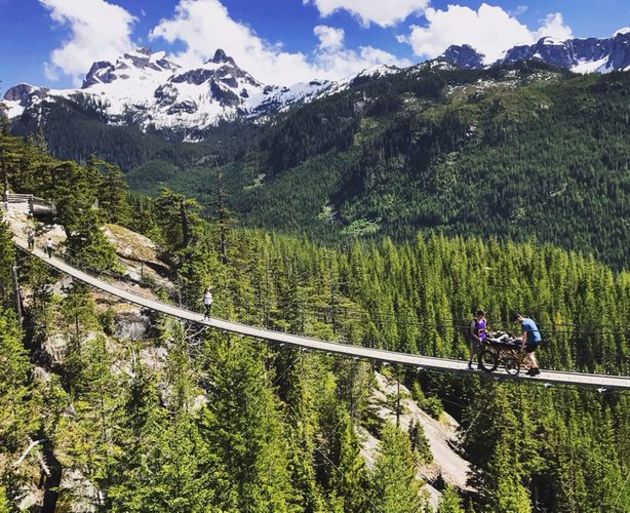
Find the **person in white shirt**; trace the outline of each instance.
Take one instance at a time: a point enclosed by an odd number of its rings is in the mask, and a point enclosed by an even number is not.
[[[210,315],[213,303],[212,289],[211,288],[207,288],[204,295],[203,299],[204,305],[204,319],[209,317]]]
[[[53,251],[54,247],[53,242],[51,238],[48,238],[46,244],[46,251],[49,258],[53,257],[52,256]]]

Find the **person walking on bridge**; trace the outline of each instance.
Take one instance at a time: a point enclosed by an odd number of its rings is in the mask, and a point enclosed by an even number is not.
[[[53,253],[54,247],[54,245],[52,240],[50,237],[47,239],[46,246],[46,252],[48,256],[48,258],[51,258]]]
[[[29,229],[27,236],[28,250],[32,252],[34,249],[35,244],[35,240],[34,233],[32,229]]]
[[[530,364],[529,369],[526,374],[530,376],[535,376],[541,373],[540,372],[535,353],[542,341],[541,333],[533,319],[525,317],[519,313],[515,313],[511,321],[520,323],[523,330],[521,338],[521,348],[526,351],[528,360]]]
[[[485,317],[485,312],[482,310],[478,310],[470,325],[469,331],[470,345],[470,355],[468,365],[468,370],[473,368],[472,364],[474,356],[479,354],[482,345],[485,341],[487,337],[487,321]],[[479,363],[476,368],[480,368]]]
[[[210,316],[213,303],[213,300],[212,289],[208,287],[205,292],[203,299],[204,305],[204,319],[206,319]]]

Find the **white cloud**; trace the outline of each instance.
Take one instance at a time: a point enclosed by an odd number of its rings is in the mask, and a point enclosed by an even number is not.
[[[564,40],[572,36],[571,29],[565,25],[561,13],[552,13],[547,16],[538,30],[532,31],[514,17],[500,7],[483,3],[477,11],[465,6],[449,5],[445,11],[429,8],[425,13],[428,23],[426,27],[412,25],[410,35],[399,37],[399,41],[409,43],[418,56],[433,58],[439,55],[449,46],[455,44],[469,44],[487,57],[485,62],[493,62],[499,58],[504,51],[518,44],[532,44],[541,37],[549,36]]]
[[[314,28],[314,33],[320,39],[319,48],[322,49],[339,49],[343,47],[345,32],[342,28],[336,28],[324,25],[319,25]]]
[[[219,0],[180,0],[172,18],[163,20],[151,31],[150,39],[162,38],[170,43],[182,42],[186,49],[175,57],[187,65],[195,65],[211,57],[217,48],[222,48],[244,69],[263,82],[273,84],[288,84],[320,78],[336,79],[350,75],[373,65],[386,64],[406,65],[407,61],[397,59],[394,55],[371,47],[362,47],[357,51],[343,48],[343,30],[321,25],[314,30],[320,41],[319,47],[312,55],[286,51],[281,44],[272,44],[259,37],[252,28],[231,18],[227,9]]]
[[[259,79],[274,77],[278,83],[287,83],[293,76],[303,80],[311,76],[310,67],[305,56],[301,53],[291,53],[283,51],[280,45],[269,44],[255,34],[251,28],[232,19],[227,10],[218,0],[180,0],[173,17],[169,19],[164,19],[150,32],[150,39],[162,38],[171,44],[178,41],[185,43],[185,51],[176,56],[184,63],[190,65],[198,64],[212,56],[217,48],[223,48],[227,53],[235,58],[238,64]]]
[[[412,14],[421,14],[429,6],[429,0],[303,0],[304,5],[311,3],[316,6],[323,18],[331,15],[337,11],[343,10],[347,11],[359,19],[363,26],[369,26],[371,22],[384,27],[393,26],[404,20]]]
[[[53,65],[51,65],[47,62],[43,62],[44,68],[44,74],[48,80],[53,81],[59,81],[61,77],[59,71],[60,70]]]
[[[131,31],[136,18],[123,8],[103,0],[39,0],[42,5],[50,11],[51,19],[56,23],[70,27],[70,37],[51,53],[50,62],[44,63],[46,76],[51,80],[58,80],[61,74],[72,76],[74,83],[78,84],[93,62],[97,60],[110,60],[133,47]]]
[[[527,27],[499,7],[491,6],[484,3],[480,7],[478,11],[459,5],[449,5],[446,11],[429,8],[425,13],[428,23],[428,27],[412,26],[410,36],[405,40],[410,43],[416,55],[431,57],[436,57],[452,44],[469,44],[479,51],[485,54],[488,61],[493,61],[498,58],[503,50],[519,43],[528,43],[531,39],[531,35]]]
[[[512,15],[516,17],[520,16],[528,11],[528,6],[524,5],[518,5],[512,10],[508,12]]]
[[[362,46],[357,50],[345,49],[341,49],[334,51],[324,51],[316,53],[315,62],[316,67],[319,71],[318,76],[324,76],[332,79],[353,76],[368,68],[381,65],[391,65],[401,67],[407,67],[412,65],[411,61],[404,59],[400,59],[388,52],[371,46]]]
[[[565,40],[573,37],[572,31],[570,27],[564,24],[562,13],[549,13],[543,21],[543,24],[534,34],[536,40],[545,37],[552,37],[561,40]]]

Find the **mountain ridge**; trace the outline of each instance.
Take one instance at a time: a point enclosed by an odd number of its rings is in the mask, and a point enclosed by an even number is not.
[[[630,71],[630,29],[621,29],[609,38],[574,38],[563,40],[550,37],[542,37],[535,43],[531,45],[516,45],[505,52],[502,57],[493,62],[487,62],[484,54],[467,44],[461,45],[452,45],[435,60],[464,69],[482,69],[498,65],[510,64],[531,60],[538,60],[550,65],[577,73],[607,73],[613,71]]]
[[[93,63],[80,88],[55,90],[24,83],[9,88],[4,95],[4,102],[10,118],[19,117],[25,110],[37,108],[39,102],[66,99],[76,103],[88,102],[105,117],[110,124],[123,124],[131,122],[145,129],[207,128],[222,121],[236,118],[263,119],[288,105],[320,94],[332,88],[333,82],[314,80],[308,83],[297,83],[290,87],[263,84],[242,69],[221,49],[217,49],[213,57],[198,66],[186,68],[168,59],[165,52],[152,52],[146,48],[123,54],[115,62],[99,61]]]
[[[367,77],[400,72],[438,65],[447,65],[462,69],[475,70],[533,60],[578,73],[601,73],[630,70],[630,29],[620,29],[613,37],[605,39],[592,38],[560,40],[544,37],[532,45],[518,45],[507,50],[502,58],[492,63],[486,62],[485,56],[470,45],[452,45],[438,58],[403,69],[392,66],[379,66],[367,69],[355,76],[336,81],[314,79],[307,83],[297,83],[287,87],[262,83],[240,67],[223,49],[217,49],[213,57],[198,66],[186,67],[172,61],[164,51],[154,52],[145,48],[125,53],[114,62],[99,61],[93,62],[79,89],[53,89],[22,83],[9,88],[4,95],[4,103],[10,118],[17,118],[27,110],[36,110],[42,101],[54,102],[63,99],[80,104],[88,104],[110,125],[137,125],[144,131],[179,130],[190,131],[184,138],[190,142],[202,139],[204,130],[223,121],[244,120],[262,124],[292,105],[307,103],[323,96],[336,93]]]

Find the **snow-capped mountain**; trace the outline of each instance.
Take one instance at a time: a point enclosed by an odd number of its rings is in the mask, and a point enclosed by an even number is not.
[[[480,69],[495,64],[511,63],[536,59],[557,67],[568,69],[577,73],[604,73],[614,71],[630,71],[630,27],[617,31],[613,37],[604,39],[593,38],[560,40],[548,37],[542,38],[536,43],[532,45],[519,45],[508,50],[499,60],[494,63],[485,62],[484,56],[469,45],[452,45],[436,60],[461,68],[470,69]]]
[[[367,70],[354,77],[338,81],[315,80],[286,87],[261,83],[244,70],[222,50],[217,50],[213,57],[200,66],[184,67],[169,59],[165,52],[153,52],[142,48],[123,55],[114,62],[104,61],[94,62],[79,89],[50,89],[23,83],[7,89],[3,102],[11,119],[19,116],[27,109],[36,115],[38,106],[44,101],[53,102],[65,99],[98,112],[99,116],[110,124],[136,124],[145,129],[170,130],[187,129],[194,135],[223,120],[246,119],[257,121],[267,121],[275,114],[292,105],[305,102],[343,90],[369,78],[400,72],[399,67],[379,66]],[[423,66],[453,66],[464,69],[481,69],[498,64],[535,59],[579,73],[621,71],[630,70],[630,29],[622,29],[609,39],[572,39],[561,41],[546,37],[531,45],[522,45],[511,48],[495,63],[487,62],[484,55],[468,45],[452,45],[438,58]]]
[[[296,102],[307,101],[333,88],[334,84],[328,81],[314,81],[286,87],[262,84],[236,64],[234,60],[219,49],[212,58],[199,67],[184,68],[168,59],[164,52],[153,53],[149,50],[142,49],[122,55],[115,63],[105,61],[95,62],[87,74],[80,89],[48,89],[22,83],[7,90],[4,100],[10,118],[20,116],[25,109],[34,108],[43,100],[52,101],[62,98],[89,105],[103,115],[109,123],[116,124],[134,122],[145,128],[165,129],[192,128],[200,130],[217,123],[221,120],[242,117],[259,119],[264,118]]]

